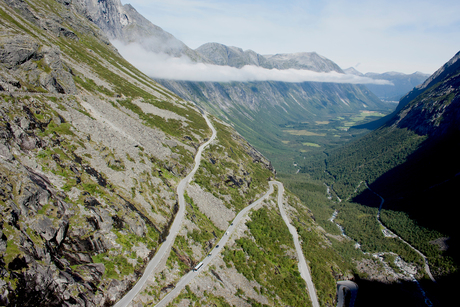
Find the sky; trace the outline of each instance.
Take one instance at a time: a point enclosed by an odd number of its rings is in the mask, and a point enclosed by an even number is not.
[[[409,74],[417,71],[432,74],[460,50],[460,0],[387,0],[381,1],[329,0],[321,1],[299,0],[162,0],[120,0],[124,4],[129,3],[140,13],[154,24],[162,28],[193,49],[209,42],[215,42],[230,46],[240,47],[244,50],[250,49],[261,54],[291,53],[300,52],[315,52],[335,62],[343,69],[353,67],[362,73],[395,71]]]

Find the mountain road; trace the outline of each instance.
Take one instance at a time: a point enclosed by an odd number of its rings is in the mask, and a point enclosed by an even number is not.
[[[179,205],[179,209],[173,223],[170,228],[168,236],[147,266],[142,276],[131,290],[119,301],[113,306],[117,307],[123,307],[128,306],[133,299],[142,288],[154,270],[163,259],[164,257],[168,257],[170,249],[174,242],[178,232],[180,229],[185,213],[185,207],[184,192],[187,185],[191,180],[199,167],[203,150],[207,146],[216,138],[217,133],[207,116],[204,113],[203,115],[208,125],[212,129],[212,134],[211,138],[200,146],[195,157],[195,164],[192,170],[185,178],[181,180],[177,188],[177,192]]]
[[[201,263],[202,265],[196,270],[189,271],[186,275],[182,277],[173,290],[172,290],[155,306],[158,307],[166,306],[171,300],[177,296],[184,287],[188,284],[202,271],[210,264],[214,257],[216,257],[222,250],[232,234],[238,226],[242,219],[250,210],[255,209],[274,191],[274,185],[278,186],[278,203],[283,219],[288,227],[290,232],[293,237],[295,246],[299,261],[299,269],[301,276],[306,282],[309,295],[312,301],[312,307],[319,307],[319,304],[313,282],[312,283],[310,272],[304,256],[298,239],[298,235],[296,229],[290,224],[283,206],[284,185],[280,182],[274,181],[269,181],[269,190],[260,198],[239,212],[221,239],[216,245],[216,246]]]
[[[293,238],[295,247],[298,256],[299,264],[298,262],[299,269],[301,276],[306,282],[309,295],[312,302],[312,307],[319,307],[319,303],[314,285],[312,281],[310,271],[305,259],[298,237],[297,231],[295,227],[291,225],[285,211],[284,206],[283,199],[284,191],[284,187],[282,183],[275,181],[269,182],[275,184],[278,186],[278,204],[281,215],[291,234]]]

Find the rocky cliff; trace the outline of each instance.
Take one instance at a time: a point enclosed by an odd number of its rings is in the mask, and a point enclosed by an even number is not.
[[[157,53],[162,52],[177,57],[184,55],[195,61],[205,61],[198,53],[191,49],[182,42],[169,33],[163,30],[149,21],[140,14],[129,4],[122,5],[120,0],[77,0],[72,2],[78,11],[95,24],[107,35],[109,39],[116,39],[125,43],[134,42],[140,43],[147,49]]]
[[[416,87],[410,92],[402,98],[396,110],[397,113],[392,123],[401,128],[406,127],[420,134],[435,134],[439,136],[459,130],[459,123],[460,117],[458,113],[459,106],[460,62],[460,51],[450,60],[431,76],[422,84]]]

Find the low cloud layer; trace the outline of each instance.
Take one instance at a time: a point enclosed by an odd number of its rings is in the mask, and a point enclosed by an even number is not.
[[[286,69],[288,70],[270,69],[249,65],[239,68],[191,62],[187,57],[173,57],[163,53],[155,53],[145,50],[141,45],[134,43],[126,45],[118,41],[112,41],[113,45],[119,50],[120,54],[132,64],[150,77],[158,79],[164,79],[188,81],[217,82],[228,82],[237,81],[241,82],[256,81],[271,81],[292,82],[296,83],[303,82],[320,82],[339,83],[362,84],[392,84],[388,81],[384,80],[376,80],[364,77],[333,72],[327,73],[320,73],[306,70]]]

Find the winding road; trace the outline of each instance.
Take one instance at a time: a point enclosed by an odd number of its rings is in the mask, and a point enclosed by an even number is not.
[[[180,293],[181,290],[188,284],[203,270],[208,266],[211,262],[222,250],[233,232],[237,229],[239,224],[243,218],[250,210],[255,209],[274,191],[274,185],[278,186],[278,203],[281,214],[293,237],[295,246],[299,261],[299,269],[301,276],[306,282],[310,298],[311,298],[313,307],[319,307],[318,301],[315,288],[311,278],[310,272],[301,248],[296,229],[290,224],[283,206],[284,185],[280,182],[274,181],[269,181],[269,190],[260,198],[239,212],[221,239],[216,245],[216,246],[202,262],[202,266],[197,271],[193,270],[188,272],[185,276],[182,277],[173,290],[172,290],[155,306],[160,307],[165,306]]]
[[[312,302],[312,307],[319,307],[316,291],[312,281],[310,271],[303,254],[302,250],[295,227],[291,225],[285,211],[283,199],[284,191],[284,187],[282,183],[277,181],[269,181],[269,190],[260,198],[239,212],[221,239],[214,248],[202,262],[202,264],[198,270],[192,270],[182,277],[176,285],[156,306],[165,306],[174,298],[179,294],[181,290],[195,278],[222,250],[232,234],[238,226],[241,221],[249,211],[258,207],[269,195],[273,193],[275,184],[278,188],[278,204],[280,212],[293,238],[295,247],[299,261],[299,269],[301,276],[305,281],[307,285],[307,289]],[[195,157],[195,164],[193,169],[185,178],[181,180],[177,188],[179,204],[179,209],[172,225],[168,236],[147,266],[142,276],[131,290],[119,301],[114,305],[117,307],[124,307],[129,305],[145,284],[154,270],[169,254],[171,248],[180,229],[185,213],[185,205],[184,192],[187,185],[192,179],[199,166],[204,148],[212,142],[216,137],[216,131],[207,116],[203,114],[206,121],[212,132],[212,137],[206,142],[200,146]]]
[[[203,150],[207,146],[215,139],[217,134],[215,129],[204,112],[203,115],[208,125],[212,129],[212,134],[211,138],[200,146],[195,157],[195,164],[192,170],[185,178],[181,180],[177,188],[177,191],[179,203],[179,209],[173,223],[170,228],[169,234],[147,266],[142,276],[131,290],[119,301],[114,305],[117,307],[123,307],[128,306],[133,299],[142,288],[154,270],[163,259],[163,258],[168,256],[171,248],[180,229],[185,213],[185,209],[186,207],[184,197],[184,192],[187,185],[189,183],[199,167]]]

